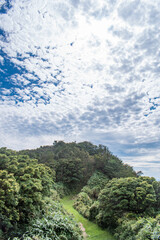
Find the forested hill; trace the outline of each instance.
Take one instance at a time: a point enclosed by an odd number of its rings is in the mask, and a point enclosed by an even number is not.
[[[35,239],[40,240],[84,240],[81,230],[71,215],[68,214],[60,203],[60,198],[67,196],[74,196],[74,208],[82,215],[90,221],[92,221],[104,228],[109,228],[115,236],[117,240],[160,240],[160,183],[153,178],[140,176],[128,165],[123,163],[119,158],[115,156],[103,145],[96,146],[89,142],[75,143],[77,142],[67,143],[62,141],[56,142],[51,146],[45,146],[32,150],[15,151],[5,148],[0,148],[0,240],[31,240]],[[98,234],[94,240],[100,240]],[[88,240],[93,239],[89,237]]]
[[[45,146],[32,150],[24,150],[19,152],[19,154],[24,154],[28,155],[32,158],[38,159],[39,163],[43,163],[55,170],[56,174],[56,182],[60,182],[64,183],[68,185],[70,189],[84,186],[95,171],[98,171],[106,175],[108,179],[124,177],[135,177],[136,173],[131,166],[125,164],[117,157],[112,154],[107,147],[102,145],[96,146],[89,142],[84,142],[78,143],[74,142],[70,143],[66,143],[62,141],[55,141],[52,146]]]

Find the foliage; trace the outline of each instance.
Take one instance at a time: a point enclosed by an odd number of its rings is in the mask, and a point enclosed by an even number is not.
[[[74,208],[81,214],[85,217],[88,218],[90,217],[90,208],[92,204],[93,203],[91,199],[87,194],[88,193],[82,192],[80,193],[79,193],[74,203]]]
[[[46,203],[46,207],[44,209],[44,214],[39,218],[35,220],[34,220],[25,233],[23,233],[23,239],[26,240],[32,239],[43,240],[80,240],[82,239],[81,234],[81,232],[78,226],[71,216],[66,212],[58,202],[48,199]],[[22,238],[15,237],[14,240],[19,240]]]
[[[58,182],[54,184],[54,188],[58,194],[60,198],[64,198],[63,197],[71,194],[71,192],[69,188],[63,183],[62,182]]]
[[[137,176],[133,168],[126,164],[122,164],[124,163],[117,157],[112,154],[107,150],[105,153],[101,154],[97,154],[94,156],[95,160],[95,170],[99,171],[106,175],[109,179],[115,178],[126,177],[135,177]]]
[[[93,199],[97,199],[100,192],[105,186],[106,185],[108,181],[108,177],[104,174],[100,172],[96,171],[91,177],[88,181],[87,184],[87,186],[90,190],[88,193],[91,198]],[[86,191],[85,189],[86,187],[85,187],[81,190],[85,192]]]
[[[119,222],[121,221],[120,225],[118,226],[116,230],[115,237],[119,240],[159,240],[160,238],[160,230],[159,226],[160,222],[160,216],[155,217],[157,218],[140,218],[137,220],[131,220],[124,218],[125,219],[120,219]]]
[[[93,221],[95,220],[97,215],[98,215],[99,211],[99,201],[94,201],[90,208],[90,214],[89,219]]]
[[[30,159],[27,155],[16,155],[16,152],[3,148],[2,147],[0,157],[0,213],[0,230],[5,234],[13,229],[17,228],[17,224],[25,224],[29,222],[32,218],[38,216],[39,212],[43,207],[44,203],[44,196],[50,196],[51,192],[51,188],[53,185],[54,172],[49,168],[42,164],[38,164],[38,161],[34,159]]]
[[[90,176],[92,175],[93,171],[93,165],[94,160],[92,156],[89,155],[89,153],[77,147],[76,143],[65,143],[61,141],[53,143],[53,146],[46,146],[33,150],[28,150],[22,151],[19,153],[27,154],[31,157],[36,157],[39,161],[39,163],[44,163],[48,166],[56,171],[56,182],[61,182],[69,186],[66,186],[72,190],[76,188],[80,188],[85,185]]]
[[[137,178],[126,178],[114,179],[108,182],[108,183],[105,187],[101,192],[98,199],[99,203],[99,213],[97,217],[96,217],[99,224],[106,227],[109,226],[114,226],[117,224],[117,220],[127,212],[133,213],[141,215],[148,214],[146,215],[151,215],[155,212],[153,208],[156,201],[156,197],[154,189],[152,185],[142,177]]]
[[[80,143],[79,144],[78,142],[77,147],[86,151],[91,155],[99,154],[103,154],[107,152],[105,151],[109,151],[106,146],[100,144],[99,146],[93,145],[92,143],[85,141]]]
[[[94,208],[98,205],[93,203],[97,200],[101,189],[103,189],[105,185],[108,181],[108,179],[103,173],[99,172],[96,171],[91,177],[86,185],[77,196],[74,203],[74,208],[79,212],[85,217],[93,220],[93,216],[95,216],[95,213],[99,213],[96,211],[99,210]],[[90,212],[91,210],[91,214]]]
[[[17,210],[18,201],[19,195],[19,185],[13,175],[14,174],[9,174],[8,172],[4,170],[0,170],[0,209],[1,217],[0,217],[2,220],[2,216],[7,218],[11,221],[15,219],[18,220],[19,220],[19,214]]]
[[[61,141],[57,142],[55,141],[52,146],[46,146],[31,150],[25,150],[18,152],[4,148],[0,148],[0,233],[1,239],[10,232],[10,237],[16,236],[15,232],[17,231],[17,239],[23,235],[23,239],[62,239],[81,239],[79,230],[77,226],[71,218],[56,202],[59,198],[82,189],[76,199],[74,206],[82,215],[89,219],[93,220],[97,219],[98,223],[104,227],[109,226],[113,224],[118,225],[119,218],[128,213],[135,215],[150,215],[154,213],[153,209],[158,211],[160,204],[160,185],[152,178],[147,178],[137,177],[138,175],[129,165],[125,164],[118,158],[111,153],[108,148],[102,145],[96,146],[89,142],[75,143],[77,142],[67,143]],[[46,195],[48,198],[47,203],[46,201]],[[49,203],[52,198],[52,204]]]
[[[158,212],[160,208],[160,182],[159,181],[155,181],[153,178],[152,186],[153,185],[156,195],[156,199],[155,208]]]
[[[70,143],[65,143],[62,141],[58,141],[60,142],[55,141],[52,146],[46,146],[33,150],[24,150],[19,152],[19,154],[26,154],[33,158],[38,159],[39,163],[44,163],[52,169],[54,169],[56,173],[56,182],[61,182],[68,185],[67,187],[72,190],[76,188],[78,190],[87,184],[87,182],[94,172],[98,171],[106,175],[110,180],[114,177],[135,177],[136,175],[135,171],[129,165],[125,164],[108,150],[108,148],[102,145],[96,146],[89,142],[84,142],[78,143],[74,142]]]
[[[73,188],[74,187],[80,183],[82,178],[83,178],[83,174],[82,170],[83,166],[81,159],[77,158],[73,159],[72,158],[70,159],[61,159],[61,161],[58,161],[56,165],[56,178],[57,182],[64,181],[62,182],[69,186]]]

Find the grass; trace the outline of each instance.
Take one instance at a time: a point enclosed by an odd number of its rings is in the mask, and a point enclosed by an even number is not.
[[[78,213],[73,207],[73,196],[67,196],[61,200],[61,202],[64,208],[71,214],[73,214],[74,217],[77,222],[81,222],[83,225],[86,231],[87,235],[88,235],[87,240],[115,240],[115,238],[107,231],[102,229],[98,226],[95,223],[91,222]]]

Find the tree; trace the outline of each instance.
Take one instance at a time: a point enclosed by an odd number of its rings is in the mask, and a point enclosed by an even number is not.
[[[78,158],[74,159],[72,158],[68,159],[64,159],[64,158],[59,161],[57,161],[56,168],[56,174],[57,182],[62,182],[68,185],[75,187],[76,183],[78,185],[83,177],[83,169],[82,160]]]
[[[99,201],[99,207],[100,211],[97,217],[98,223],[103,226],[117,225],[117,219],[121,217],[127,212],[137,214],[142,214],[140,215],[146,214],[150,215],[153,214],[153,208],[156,201],[156,197],[154,189],[152,185],[143,179],[143,177],[138,178],[126,178],[114,179],[108,182],[104,189],[101,192],[98,199]]]
[[[8,230],[12,225],[11,223],[14,221],[18,221],[19,219],[19,212],[17,208],[19,199],[19,185],[16,181],[15,176],[14,178],[13,174],[9,174],[6,170],[0,170],[0,230],[7,232]]]
[[[132,219],[132,220],[125,218],[120,219],[121,224],[116,228],[116,231],[115,236],[117,240],[159,240],[160,238],[160,230],[159,226],[160,222],[160,217],[158,214],[155,219],[150,217],[148,218],[144,218]]]
[[[38,160],[34,159],[30,159],[27,155],[20,155],[12,154],[12,151],[3,148],[3,154],[0,154],[0,199],[1,225],[3,226],[6,221],[11,224],[13,224],[17,222],[22,223],[27,223],[31,218],[37,214],[37,212],[43,208],[43,200],[45,196],[50,196],[51,192],[51,188],[53,185],[54,172],[48,167],[42,164],[38,164]]]

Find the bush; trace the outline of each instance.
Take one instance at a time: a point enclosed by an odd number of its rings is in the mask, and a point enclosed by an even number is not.
[[[88,218],[90,217],[90,208],[93,202],[87,194],[87,193],[82,192],[78,194],[73,206],[74,206],[75,209],[81,214],[85,217]]]
[[[91,205],[90,210],[90,214],[89,219],[93,221],[95,220],[97,215],[98,215],[99,211],[99,203],[100,202],[96,201]]]
[[[120,220],[120,224],[117,228],[116,230],[115,237],[119,240],[159,240],[160,238],[160,231],[159,224],[160,224],[159,220],[159,216],[155,217],[157,218],[140,218],[137,220],[130,220],[125,218]]]
[[[117,225],[118,218],[122,217],[125,213],[134,213],[138,215],[145,216],[143,215],[152,216],[154,213],[154,205],[156,201],[156,196],[152,184],[150,184],[142,178],[141,177],[137,178],[126,178],[114,179],[108,182],[108,183],[105,187],[101,192],[98,199],[99,203],[99,213],[97,217],[98,224],[104,227],[115,226]]]
[[[71,192],[69,188],[63,183],[61,182],[56,183],[54,184],[54,188],[57,192],[60,198],[64,198],[63,197],[70,194]]]
[[[27,156],[18,155],[6,149],[6,154],[0,154],[0,217],[0,229],[3,234],[11,234],[11,232],[15,231],[18,225],[24,226],[29,223],[31,219],[36,218],[39,214],[39,212],[43,209],[44,203],[44,197],[47,196],[49,197],[51,194],[51,189],[53,185],[53,171],[49,168],[42,164],[38,164],[38,161],[34,159],[31,159]]]
[[[96,171],[90,178],[86,186],[81,190],[80,194],[78,194],[74,204],[75,209],[81,214],[85,217],[93,221],[98,213],[98,204],[97,200],[100,192],[108,182],[108,179],[103,173]]]
[[[97,200],[100,192],[104,187],[107,183],[108,181],[108,177],[103,174],[103,173],[96,171],[90,178],[87,184],[87,186],[85,186],[82,190],[82,191],[87,193],[93,200]]]
[[[81,235],[81,231],[78,226],[78,225],[73,219],[62,207],[60,203],[53,201],[52,200],[48,198],[46,201],[46,208],[43,210],[45,211],[43,215],[39,218],[33,221],[26,231],[23,235],[23,240],[31,240],[29,239],[42,240],[80,240],[82,239]],[[21,236],[20,238],[15,237],[17,238],[13,238],[13,240],[21,240]]]

